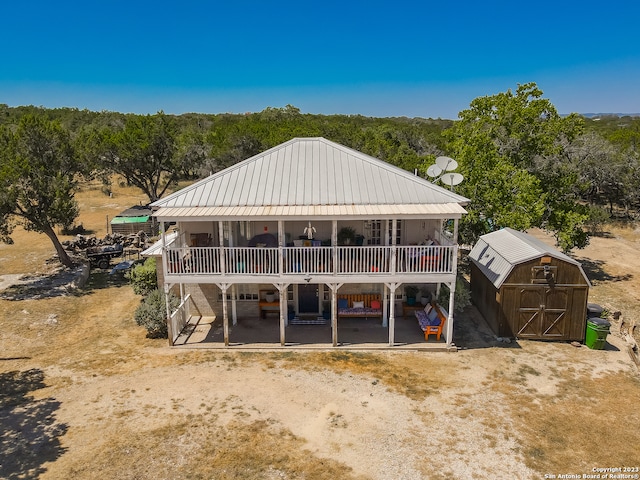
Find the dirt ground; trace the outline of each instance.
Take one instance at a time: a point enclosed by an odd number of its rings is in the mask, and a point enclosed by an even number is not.
[[[615,321],[604,351],[562,343],[519,341],[508,344],[497,342],[473,307],[456,317],[458,353],[432,352],[264,351],[240,352],[170,349],[164,340],[150,340],[131,318],[139,300],[124,281],[94,271],[85,287],[38,298],[6,297],[0,300],[0,478],[161,479],[320,479],[543,478],[547,475],[594,473],[594,468],[627,467],[635,475],[640,464],[636,446],[640,445],[640,379]],[[593,284],[589,300],[621,313],[626,322],[636,319],[640,310],[640,230],[613,227],[577,254]],[[0,245],[0,285],[12,275],[50,273],[44,265],[53,248],[38,234],[16,231],[16,245]],[[89,189],[80,196],[83,224],[103,236],[106,217],[140,199],[128,189],[116,189],[111,199]]]

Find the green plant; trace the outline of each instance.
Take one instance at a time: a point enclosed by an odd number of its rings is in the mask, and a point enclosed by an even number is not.
[[[128,277],[135,293],[139,295],[145,296],[158,288],[157,280],[156,259],[150,256],[143,264],[135,265],[128,273]]]
[[[456,287],[454,295],[454,309],[457,313],[462,311],[471,304],[471,293],[464,280],[459,277],[456,281]],[[449,299],[450,291],[448,285],[442,285],[437,300],[438,304],[447,307],[449,303]]]
[[[343,227],[338,231],[337,236],[337,240],[339,245],[346,245],[355,243],[355,239],[356,235],[355,229],[351,227]]]
[[[418,287],[414,285],[407,285],[405,288],[405,294],[407,298],[411,298],[415,299],[419,291]]]
[[[167,325],[167,313],[164,292],[157,289],[149,293],[135,311],[134,316],[137,325],[145,327],[147,331],[147,337],[152,338],[167,338],[168,334]],[[179,299],[170,293],[169,300],[170,311],[175,310],[179,304]]]

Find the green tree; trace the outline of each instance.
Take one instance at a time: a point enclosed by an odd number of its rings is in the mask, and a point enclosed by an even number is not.
[[[0,126],[0,240],[6,243],[12,243],[11,234],[16,225],[22,225],[26,230],[44,233],[51,240],[62,264],[71,268],[74,264],[61,244],[54,230],[55,226],[66,227],[71,225],[79,213],[78,205],[74,198],[78,174],[83,173],[83,166],[77,159],[69,134],[59,123],[45,119],[42,115],[27,114],[21,118],[15,130],[7,126]]]
[[[449,142],[448,149],[459,164],[465,180],[456,190],[472,200],[468,208],[469,214],[462,219],[460,232],[463,240],[473,244],[478,236],[507,226],[521,230],[533,227],[541,227],[553,232],[564,250],[585,246],[588,239],[582,228],[589,216],[585,209],[580,207],[573,183],[576,173],[566,168],[564,150],[582,131],[583,122],[576,114],[562,118],[549,100],[541,98],[543,93],[534,83],[519,85],[515,93],[511,91],[473,99],[469,108],[460,112],[458,121],[444,133]]]
[[[178,141],[178,129],[176,123],[169,117],[160,112],[155,115],[140,116],[136,115],[127,118],[122,128],[108,127],[84,133],[85,150],[101,160],[97,162],[104,170],[121,175],[129,185],[137,187],[147,195],[151,203],[162,197],[169,187],[177,181],[184,173],[194,171],[202,158],[202,153],[196,148],[190,148],[186,145],[180,145]]]

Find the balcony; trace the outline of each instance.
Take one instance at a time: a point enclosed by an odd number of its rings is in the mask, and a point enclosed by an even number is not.
[[[263,247],[183,247],[169,246],[166,251],[168,277],[175,276],[202,277],[207,276],[230,277],[285,277],[289,278],[313,276],[340,276],[344,277],[363,276],[374,276],[385,277],[401,275],[407,276],[434,274],[450,275],[454,273],[457,245],[413,246],[340,246],[286,247],[269,248]]]

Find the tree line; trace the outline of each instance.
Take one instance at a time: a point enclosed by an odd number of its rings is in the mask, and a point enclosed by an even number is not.
[[[496,95],[477,98],[454,120],[419,118],[376,118],[357,115],[330,115],[302,114],[297,107],[268,108],[258,113],[224,114],[142,115],[92,111],[69,108],[49,109],[31,106],[15,107],[0,104],[0,241],[11,242],[11,233],[17,224],[49,236],[63,264],[72,265],[54,234],[54,227],[70,227],[79,213],[74,195],[82,178],[101,178],[107,192],[115,175],[144,192],[152,203],[174,189],[179,181],[200,179],[295,137],[324,137],[423,176],[438,156],[447,155],[457,160],[466,180],[456,187],[456,192],[472,200],[460,225],[461,241],[472,244],[482,234],[507,226],[522,230],[537,226],[554,233],[559,246],[565,251],[586,246],[590,233],[614,214],[634,218],[640,204],[640,118],[621,117],[585,118],[576,114],[561,116],[533,82]]]

